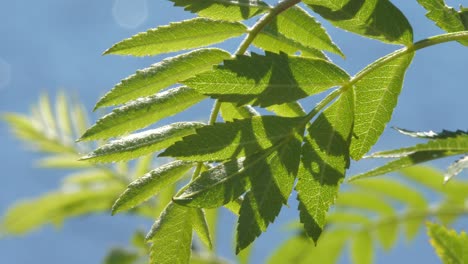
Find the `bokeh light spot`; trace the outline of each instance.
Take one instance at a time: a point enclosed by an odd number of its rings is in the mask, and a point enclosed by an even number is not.
[[[113,16],[115,20],[120,26],[124,28],[133,29],[139,26],[144,23],[148,16],[148,7],[147,0],[115,0],[112,10]]]

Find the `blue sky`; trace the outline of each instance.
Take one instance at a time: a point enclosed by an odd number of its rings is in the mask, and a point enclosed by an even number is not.
[[[110,56],[101,56],[102,52],[114,43],[146,29],[191,17],[180,8],[173,8],[169,1],[128,0],[109,1],[73,0],[53,0],[35,1],[18,0],[14,1],[0,1],[0,87],[0,112],[28,112],[31,104],[36,102],[40,93],[46,92],[53,96],[60,89],[79,97],[90,111],[98,98],[123,78],[142,68],[161,60],[164,56],[141,58]],[[449,43],[419,51],[407,74],[402,94],[390,125],[417,130],[466,129],[466,100],[468,93],[466,84],[468,49],[456,43]],[[20,238],[8,238],[0,240],[0,263],[24,264],[33,262],[44,263],[99,263],[108,248],[115,245],[126,244],[131,233],[137,227],[147,231],[152,222],[121,216],[94,216],[67,221],[59,232],[49,226]],[[0,164],[2,168],[2,183],[4,187],[0,196],[0,214],[4,213],[8,206],[18,199],[31,198],[57,187],[64,172],[39,169],[34,166],[34,161],[40,155],[26,151],[12,136],[4,123],[0,123]],[[324,22],[334,40],[342,49],[347,56],[346,60],[334,56],[330,57],[352,75],[374,60],[398,48],[397,46],[386,45],[332,28]],[[413,244],[406,245],[402,242],[390,253],[379,252],[376,263],[393,263],[398,259],[412,259],[427,263],[439,263],[422,232]],[[407,15],[413,27],[416,40],[442,33],[433,23],[425,18],[425,11],[414,1],[392,1]],[[254,263],[258,263],[284,239],[285,235],[282,225],[296,217],[295,206],[290,206],[279,218],[280,222],[270,227],[269,231],[259,239]],[[373,150],[385,149],[412,144],[410,140],[388,129]],[[186,118],[207,119],[210,103],[206,102],[185,114]],[[232,52],[240,40],[235,38],[220,46]],[[370,162],[353,166],[351,174],[374,165]],[[221,247],[222,255],[231,256],[232,247],[227,243]],[[233,224],[234,220],[225,215],[227,225]],[[449,1],[450,5],[457,6],[461,1]],[[445,167],[448,162],[438,162],[439,166]],[[230,230],[225,241],[230,242]]]

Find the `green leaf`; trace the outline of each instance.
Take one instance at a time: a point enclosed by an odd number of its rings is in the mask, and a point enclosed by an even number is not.
[[[188,264],[191,256],[192,232],[192,219],[193,209],[188,207],[180,206],[171,202],[163,212],[158,220],[155,222],[147,236],[147,240],[152,243],[150,254],[150,263],[153,264],[174,264],[172,263]]]
[[[216,123],[213,125],[202,127],[197,129],[195,134],[183,138],[183,140],[176,143],[163,152],[160,156],[167,156],[176,157],[179,159],[195,161],[205,161],[224,160],[251,155],[257,152],[268,148],[285,138],[291,135],[293,129],[303,121],[303,118],[291,118],[275,116],[256,116],[251,118],[242,119],[224,123]]]
[[[139,133],[133,134],[111,142],[102,146],[80,159],[85,160],[89,160],[95,162],[107,162],[124,161],[129,160],[155,152],[167,148],[184,137],[195,133],[195,129],[202,127],[206,124],[198,122],[178,122],[155,129],[147,130]]]
[[[64,93],[63,92],[59,92],[57,96],[55,108],[56,110],[56,120],[57,126],[59,130],[61,138],[64,142],[71,141],[70,138],[73,137],[72,130],[72,128],[70,116],[70,108]]]
[[[245,196],[240,209],[237,230],[237,238],[236,253],[250,245],[274,220],[279,213],[283,204],[287,204],[288,198],[292,190],[298,171],[300,160],[300,151],[302,142],[303,128],[297,130],[285,140],[276,144],[273,153],[258,161],[248,171],[251,187]]]
[[[110,171],[99,169],[93,168],[95,169],[81,170],[73,174],[66,176],[63,181],[65,186],[70,185],[79,186],[81,187],[94,186],[98,184],[108,184],[116,180],[115,175]]]
[[[450,156],[454,155],[454,153],[449,151],[450,152],[440,151],[425,151],[423,152],[418,152],[408,155],[387,163],[386,164],[363,173],[351,177],[347,180],[350,182],[360,179],[382,175],[391,172],[403,169],[414,165],[432,160]]]
[[[288,38],[293,40],[307,47],[332,52],[339,55],[344,56],[340,49],[333,43],[326,31],[315,19],[304,10],[297,6],[290,8],[278,15],[276,19],[276,24],[270,24],[269,30],[277,30],[281,34]]]
[[[304,2],[317,13],[337,27],[366,37],[376,39],[387,43],[398,44],[411,45],[413,41],[413,35],[411,26],[407,19],[400,10],[396,7],[388,0],[349,0],[345,1],[339,0],[305,0]]]
[[[447,182],[455,176],[462,172],[463,170],[468,168],[468,155],[465,155],[464,157],[456,161],[450,165],[444,177],[444,181],[445,183]]]
[[[351,245],[351,258],[353,263],[358,264],[372,264],[373,262],[374,252],[373,247],[372,238],[369,232],[365,231],[360,231],[353,235]]]
[[[458,154],[462,154],[468,152],[468,134],[461,134],[461,135],[453,137],[444,138],[431,140],[426,143],[418,144],[414,146],[392,150],[373,153],[370,157],[381,158],[389,158],[407,156],[415,153],[424,152],[451,152],[453,155]]]
[[[337,66],[325,60],[299,57],[290,57],[283,53],[279,54],[268,52],[264,55],[252,53],[251,56],[239,55],[234,60],[225,60],[223,65],[216,67],[214,71],[206,72],[182,82],[188,86],[202,93],[221,100],[241,104],[246,104],[250,103],[264,107],[292,101],[322,92],[334,86],[342,85],[349,80],[348,74]]]
[[[246,174],[246,170],[252,165],[246,164],[246,159],[242,158],[241,159],[228,161],[217,166],[207,171],[203,172],[200,176],[183,188],[177,196],[173,198],[174,202],[187,206],[206,208],[215,208],[228,203],[234,200],[244,193],[248,185]]]
[[[436,25],[447,32],[454,32],[468,30],[468,23],[466,23],[466,16],[461,12],[457,12],[454,8],[447,6],[444,0],[418,0],[418,3],[422,6],[428,11],[426,14],[427,17],[436,23]],[[460,40],[459,42],[464,45],[468,45],[468,40]]]
[[[101,98],[94,108],[96,109],[105,106],[110,106],[128,102],[138,98],[152,95],[169,86],[189,78],[198,74],[212,69],[213,65],[221,63],[225,59],[230,57],[229,53],[220,49],[210,48],[208,49],[201,49],[193,51],[167,59],[152,65],[148,68],[139,71],[118,83],[114,88]]]
[[[266,12],[271,9],[268,5],[261,1],[243,0],[170,0],[176,6],[185,7],[183,9],[192,13],[197,13],[200,17],[204,17],[213,19],[231,21],[239,21],[248,19]]]
[[[423,131],[413,131],[395,127],[393,128],[402,134],[413,137],[418,138],[425,138],[429,139],[442,138],[454,137],[459,135],[468,134],[468,131],[458,130],[454,131],[442,130],[442,132],[438,133],[433,132],[432,130],[427,132]]]
[[[375,230],[380,243],[382,245],[383,249],[388,251],[395,245],[396,241],[398,238],[398,226],[399,222],[397,218],[399,216],[395,213],[394,215],[388,215],[384,217],[383,217],[377,222]]]
[[[368,73],[355,83],[354,87],[356,100],[355,107],[355,120],[354,135],[351,144],[350,152],[353,159],[358,160],[362,158],[378,140],[386,125],[390,120],[401,90],[405,73],[412,60],[414,53],[405,54],[382,65],[377,67],[373,66],[375,62],[366,67],[362,72],[368,71]]]
[[[120,248],[114,248],[110,250],[110,251],[107,255],[104,260],[104,264],[133,264],[139,258],[138,254],[128,250]]]
[[[247,32],[247,28],[242,24],[237,22],[217,21],[204,18],[195,18],[178,22],[152,29],[146,32],[137,34],[114,45],[109,49],[104,52],[104,54],[130,55],[135,56],[149,56],[164,53],[173,52],[206,46],[213,44],[218,43],[230,38],[239,36]]]
[[[203,243],[208,249],[212,249],[213,246],[211,241],[210,232],[209,230],[207,221],[205,217],[205,213],[204,210],[200,209],[197,208],[192,211],[192,216],[193,228],[196,232]]]
[[[79,141],[86,140],[91,140],[108,138],[121,135],[134,130],[146,127],[162,119],[181,112],[204,99],[205,97],[192,89],[183,86],[168,90],[146,98],[141,98],[115,109],[110,113],[100,119],[90,128],[83,134]]]
[[[372,213],[383,216],[394,216],[396,213],[394,208],[387,202],[379,198],[379,196],[374,194],[358,192],[359,191],[350,191],[346,192],[341,192],[335,204],[339,207],[346,208],[360,209]]]
[[[457,234],[455,230],[449,230],[441,225],[434,224],[432,223],[428,223],[427,226],[431,244],[435,249],[437,254],[441,259],[445,263],[449,264],[464,263],[468,263],[468,235],[464,232]]]
[[[296,188],[298,195],[300,215],[300,219],[307,233],[316,243],[324,227],[326,218],[326,214],[330,207],[334,202],[338,194],[339,186],[343,180],[350,161],[349,152],[350,137],[352,132],[354,115],[353,112],[354,106],[353,91],[350,89],[343,94],[338,100],[323,112],[312,124],[308,130],[309,133],[302,148],[302,160],[301,167]]]
[[[99,212],[107,211],[116,197],[116,193],[120,192],[122,187],[114,185],[106,185],[106,187],[98,190],[83,190],[72,192],[67,192],[63,191],[50,193],[36,199],[23,201],[16,204],[8,210],[3,219],[1,227],[3,233],[16,235],[23,234],[34,230],[44,225],[49,224],[60,225],[65,219],[78,216]]]
[[[220,109],[221,115],[223,119],[225,122],[232,121],[239,119],[250,118],[254,116],[258,116],[260,114],[252,107],[247,105],[245,106],[236,106],[235,104],[231,103],[222,103]]]
[[[147,200],[158,193],[163,188],[176,182],[195,165],[193,163],[180,161],[174,161],[158,168],[148,173],[131,183],[115,202],[112,208],[112,214],[113,214],[130,209],[139,204]]]
[[[289,102],[291,103],[287,103],[276,105],[274,105],[267,107],[267,110],[271,111],[275,113],[279,116],[288,117],[297,117],[304,116],[307,114],[306,113],[302,107],[298,102]]]

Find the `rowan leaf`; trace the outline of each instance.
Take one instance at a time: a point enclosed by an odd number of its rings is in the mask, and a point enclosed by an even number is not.
[[[137,253],[125,249],[119,248],[114,248],[110,250],[110,251],[106,256],[103,263],[106,264],[132,264],[136,262],[134,261],[137,261],[139,257]]]
[[[453,131],[446,130],[442,130],[442,132],[437,133],[431,130],[432,131],[413,131],[405,129],[394,127],[395,130],[404,135],[411,136],[409,137],[421,138],[430,139],[443,138],[454,137],[459,135],[468,134],[468,131],[459,130]]]
[[[424,143],[409,147],[402,148],[394,150],[382,151],[371,154],[369,157],[378,158],[397,158],[406,156],[417,153],[424,152],[449,152],[454,154],[462,154],[468,152],[468,134],[462,134],[457,136],[442,138],[437,138]]]
[[[178,122],[155,129],[148,130],[130,135],[117,140],[112,141],[102,146],[80,159],[96,162],[110,162],[131,160],[141,156],[147,155],[166,148],[170,146],[184,137],[194,133],[196,128],[202,127],[206,124],[198,122]]]
[[[110,106],[124,103],[142,97],[153,95],[161,90],[195,75],[210,70],[215,65],[230,57],[229,53],[220,49],[208,48],[193,51],[166,59],[147,68],[139,71],[118,83],[115,87],[101,98],[96,105],[95,109],[105,106]]]
[[[112,214],[113,214],[130,209],[140,204],[155,195],[164,188],[176,182],[194,166],[194,163],[179,161],[174,161],[159,167],[158,168],[147,173],[131,183],[115,202],[112,208]]]
[[[334,86],[342,85],[349,80],[348,74],[337,66],[325,60],[290,56],[283,53],[279,54],[268,52],[263,55],[253,53],[249,56],[239,54],[234,60],[225,60],[223,65],[217,67],[212,71],[203,73],[182,82],[201,93],[228,102],[234,102],[238,104],[249,104],[258,105],[262,107],[289,102],[314,94],[320,93]]]
[[[90,128],[83,134],[79,141],[88,140],[103,139],[121,135],[134,130],[146,127],[162,119],[181,112],[204,99],[205,97],[192,89],[182,86],[165,91],[152,96],[138,99],[113,110],[111,113],[106,115],[100,119]]]
[[[413,33],[411,25],[401,11],[388,0],[349,0],[345,1],[339,0],[305,0],[304,2],[312,9],[335,26],[342,29],[370,38],[376,39],[387,43],[398,44],[411,45],[413,41]]]
[[[38,161],[37,163],[40,167],[47,168],[55,168],[70,169],[87,168],[92,167],[92,164],[88,162],[84,162],[80,161],[79,160],[80,157],[76,154],[62,154],[60,155],[56,154],[58,155],[49,156]]]
[[[296,6],[284,11],[276,17],[276,24],[270,24],[270,30],[273,30],[272,25],[278,32],[286,37],[295,41],[307,47],[319,50],[324,50],[343,56],[345,56],[332,40],[320,23],[316,21],[314,17],[313,17],[300,7]]]
[[[353,127],[354,113],[353,115],[354,103],[354,95],[351,89],[347,91],[318,117],[312,124],[308,130],[308,135],[302,148],[302,161],[296,187],[299,203],[300,219],[303,224],[307,235],[317,242],[326,222],[326,214],[338,195],[339,185],[343,180],[350,161],[349,152],[350,139]]]
[[[245,165],[246,161],[244,158],[236,160],[230,160],[202,173],[198,178],[191,182],[176,195],[173,199],[174,202],[186,206],[205,208],[217,208],[234,200],[244,193],[248,185],[246,174],[246,171],[249,167]]]
[[[291,118],[275,116],[255,116],[251,118],[242,119],[224,123],[218,123],[196,129],[196,134],[187,136],[164,151],[160,156],[169,156],[184,160],[199,161],[217,161],[230,159],[238,157],[247,156],[268,148],[285,138],[291,135],[294,128],[302,123],[304,118]]]
[[[286,103],[278,105],[273,105],[266,108],[266,109],[275,113],[279,116],[288,117],[298,117],[307,115],[300,103],[296,102],[289,102],[291,103]]]
[[[273,153],[258,161],[248,170],[251,188],[245,195],[240,209],[237,230],[237,236],[236,253],[249,246],[274,220],[279,213],[283,204],[287,204],[288,198],[292,190],[298,171],[300,160],[300,151],[302,142],[303,128],[296,130],[286,139],[276,144]]]
[[[193,228],[202,242],[208,249],[212,249],[213,246],[212,243],[207,221],[205,217],[205,213],[204,210],[197,208],[192,211],[192,216]]]
[[[418,0],[418,3],[422,6],[427,10],[426,16],[430,19],[435,22],[436,25],[447,32],[454,32],[468,30],[468,23],[466,23],[466,18],[462,10],[459,12],[453,8],[449,6],[447,6],[444,0]],[[459,40],[459,44],[460,43],[468,47],[468,40]]]
[[[377,141],[385,128],[386,124],[390,121],[393,111],[397,104],[398,97],[402,87],[405,73],[412,60],[414,53],[409,53],[392,60],[380,66],[376,67],[371,64],[362,71],[371,70],[366,75],[356,82],[354,87],[356,99],[355,106],[355,123],[350,151],[353,159],[358,160],[363,157]]]
[[[174,0],[170,0],[176,6],[184,7],[184,10],[198,14],[199,16],[213,19],[231,21],[239,21],[248,19],[266,12],[271,9],[268,5],[261,1],[243,0]]]
[[[232,121],[239,119],[249,118],[254,116],[258,116],[260,114],[252,107],[247,105],[245,106],[236,106],[235,104],[231,103],[222,103],[220,109],[221,115],[223,119],[225,122]]]
[[[150,56],[164,53],[173,52],[206,46],[213,44],[218,43],[230,38],[239,36],[247,32],[247,28],[242,23],[207,19],[208,18],[195,18],[170,24],[166,26],[161,26],[155,29],[135,35],[116,44],[104,52],[104,54],[128,55],[137,56]]]
[[[468,235],[464,232],[457,234],[455,230],[450,230],[441,225],[436,224],[432,223],[427,223],[428,233],[430,238],[430,242],[435,249],[437,254],[441,259],[444,263],[451,264],[460,263],[464,263],[468,262],[468,247],[465,245],[468,245]]]
[[[147,241],[151,242],[150,257],[150,263],[153,264],[174,264],[172,263],[188,264],[191,256],[192,234],[192,214],[195,209],[178,205],[174,203],[170,203],[163,212],[159,218],[153,225],[147,237]]]

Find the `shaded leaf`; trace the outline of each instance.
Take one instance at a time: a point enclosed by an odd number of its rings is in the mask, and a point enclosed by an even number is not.
[[[376,39],[387,43],[408,45],[412,44],[413,39],[413,35],[411,26],[407,19],[400,10],[387,0],[348,0],[344,1],[340,0],[305,0],[304,2],[317,13],[337,27],[366,37]]]
[[[302,138],[304,132],[303,128],[297,130],[287,138],[275,145],[274,152],[263,159],[255,162],[255,166],[251,166],[248,171],[251,187],[244,197],[239,213],[237,232],[237,238],[236,253],[250,245],[274,220],[279,213],[283,204],[287,204],[288,198],[292,190],[298,171],[300,160],[300,153]]]
[[[79,140],[91,140],[108,138],[121,135],[134,130],[146,127],[155,122],[178,113],[203,100],[205,97],[192,89],[185,87],[178,87],[157,94],[153,96],[138,99],[120,107],[115,109],[110,113],[101,118],[90,128],[85,132]]]
[[[400,128],[394,127],[397,131],[405,135],[418,138],[429,138],[427,139],[441,138],[454,137],[458,135],[468,134],[468,132],[460,130],[454,131],[443,130],[443,131],[439,133],[435,133],[434,131],[426,131],[428,132],[422,131],[413,131]]]
[[[235,22],[217,21],[204,18],[195,18],[178,22],[152,29],[146,32],[137,34],[114,45],[103,53],[106,54],[128,55],[139,56],[148,56],[206,46],[213,44],[218,43],[230,38],[239,36],[246,32],[247,28],[243,24]]]
[[[216,123],[213,125],[202,127],[197,129],[195,134],[183,138],[183,140],[174,144],[159,156],[169,156],[184,160],[201,161],[224,160],[239,157],[251,155],[257,152],[268,148],[285,138],[291,135],[293,129],[300,124],[304,120],[301,118],[290,118],[275,116],[258,116],[224,123]]]
[[[135,263],[136,260],[138,260],[139,256],[135,253],[125,249],[119,248],[113,248],[107,255],[104,260],[104,264],[130,264]]]
[[[245,106],[236,106],[235,104],[231,103],[222,103],[220,109],[221,115],[224,121],[226,122],[230,121],[234,121],[236,119],[240,119],[249,118],[254,116],[258,116],[260,114],[252,107],[247,105]]]
[[[139,133],[133,134],[111,142],[102,146],[80,159],[85,160],[89,160],[95,162],[111,162],[129,160],[164,149],[170,146],[174,143],[180,140],[185,136],[195,133],[195,129],[202,127],[206,124],[198,122],[178,122],[155,129],[147,130]]]
[[[202,93],[221,100],[241,104],[248,104],[259,105],[263,107],[294,101],[301,98],[324,91],[331,87],[344,84],[349,78],[348,74],[337,66],[325,60],[299,57],[290,57],[283,53],[277,54],[266,51],[266,55],[251,54],[251,56],[239,55],[233,60],[225,60],[223,65],[216,67],[213,71],[203,73],[182,82],[188,86]]]
[[[350,89],[343,94],[338,100],[323,112],[312,124],[308,130],[309,133],[302,148],[302,164],[298,178],[299,178],[296,188],[298,195],[300,215],[300,219],[307,233],[316,243],[324,227],[326,216],[330,206],[334,203],[337,196],[340,184],[343,180],[350,161],[349,150],[350,137],[352,132],[354,115],[353,112],[354,106],[353,91]]]
[[[186,79],[195,75],[212,69],[213,65],[221,63],[225,59],[230,57],[229,53],[220,49],[210,48],[208,49],[201,49],[193,51],[180,55],[166,59],[147,68],[139,71],[118,83],[114,88],[102,97],[96,105],[95,109],[105,106],[109,106],[124,103],[138,98],[152,95],[169,86]]]
[[[237,21],[246,20],[250,18],[266,12],[271,8],[268,5],[261,1],[243,0],[174,0],[170,0],[176,6],[185,7],[183,9],[192,13],[196,13],[201,17],[230,21]]]
[[[148,173],[131,183],[115,202],[112,208],[112,213],[115,214],[115,213],[130,209],[155,195],[162,189],[176,182],[195,165],[193,163],[180,161],[174,161],[158,168]]]
[[[391,118],[393,111],[397,104],[398,97],[402,87],[405,73],[412,60],[414,53],[409,53],[388,62],[378,67],[372,68],[373,64],[366,67],[363,71],[371,70],[370,72],[355,83],[355,94],[356,98],[355,109],[355,118],[354,135],[351,144],[350,152],[353,159],[358,160],[376,143],[388,122]]]

